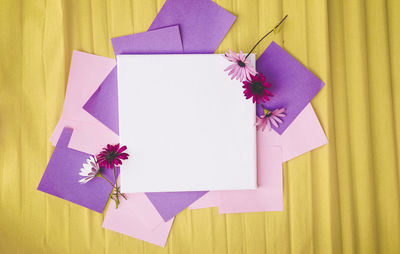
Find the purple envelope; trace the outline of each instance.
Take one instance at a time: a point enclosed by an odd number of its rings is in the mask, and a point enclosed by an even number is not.
[[[278,128],[272,125],[272,128],[276,130],[281,135],[306,106],[312,100],[325,84],[316,76],[277,44],[273,41],[259,58],[256,63],[257,71],[264,74],[268,82],[272,84],[270,90],[274,96],[267,102],[263,104],[266,109],[271,110],[278,108],[286,108],[286,116]],[[263,110],[261,105],[257,105],[257,115],[263,115]]]
[[[102,212],[109,198],[109,195],[112,190],[112,186],[103,179],[97,177],[85,184],[79,183],[79,180],[85,177],[79,175],[81,167],[91,155],[68,148],[68,144],[72,134],[73,130],[68,128],[64,128],[59,139],[44,173],[37,189],[44,192],[61,198],[85,207],[100,213]],[[113,170],[105,170],[103,175],[113,183]]]
[[[179,25],[181,34],[184,52],[187,54],[192,53],[214,53],[230,28],[236,19],[236,17],[215,3],[211,0],[167,0],[149,28],[149,30],[152,30],[173,25]]]
[[[153,22],[149,30],[177,25],[179,26],[184,47],[184,53],[212,53],[215,51],[235,20],[237,18],[210,0],[167,0],[159,13]],[[89,100],[83,108],[107,126],[118,133],[118,115],[116,70],[114,70],[100,86],[98,90]],[[150,36],[150,32],[120,37],[112,39],[113,46],[115,55],[131,53],[131,54],[140,53],[178,53],[166,49],[166,45],[173,42]],[[205,194],[207,191],[198,191],[196,192],[176,192],[154,193],[145,193],[165,221],[169,220]],[[140,39],[149,42],[140,44],[135,42],[137,35]],[[160,48],[152,47],[148,46],[152,43],[160,43]],[[104,114],[104,105],[113,105]]]
[[[112,38],[112,42],[115,55],[122,54],[161,54],[182,53],[183,50],[180,35],[179,26],[175,25],[164,29],[160,29],[152,31],[114,38]],[[88,112],[113,131],[119,135],[118,101],[117,72],[117,67],[115,67],[105,79],[99,87],[83,107]]]

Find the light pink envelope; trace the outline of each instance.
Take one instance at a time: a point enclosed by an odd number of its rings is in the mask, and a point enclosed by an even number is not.
[[[219,214],[230,213],[260,212],[265,211],[283,211],[283,193],[282,170],[282,150],[280,146],[265,146],[266,139],[258,139],[257,149],[258,155],[257,163],[258,167],[258,188],[254,190],[226,191],[213,191],[208,193],[190,206],[190,209],[195,209],[211,207],[219,207]]]
[[[165,223],[164,220],[144,193],[125,193],[127,199],[120,200],[121,204],[117,209],[122,209],[127,211],[129,210],[131,214],[135,216],[139,220],[140,220],[147,229],[151,231],[159,227],[160,225]],[[109,215],[109,220],[116,220],[115,216],[119,216],[117,212]],[[135,226],[136,225],[132,224],[131,234],[135,234],[140,233],[135,231]],[[118,226],[114,226],[116,231],[120,230]],[[120,179],[119,176],[117,180],[120,186]]]
[[[275,146],[265,146],[262,138],[261,141],[257,144],[258,148],[258,188],[255,190],[227,191],[222,191],[220,194],[220,198],[219,213],[240,213],[251,212],[274,211],[283,211],[283,193],[282,170],[282,151],[281,147]]]
[[[284,162],[324,145],[328,142],[321,125],[311,105],[309,103],[282,135],[277,134],[274,130],[268,131],[267,129],[263,132],[258,132],[257,137],[258,149],[261,149],[260,144],[264,145],[261,147],[276,146],[282,147],[282,161]],[[225,201],[229,195],[230,191],[213,191],[206,194],[189,207],[191,209],[197,209],[211,207],[219,207],[220,213],[229,213],[229,207],[222,207],[227,203],[221,204],[221,195],[225,195]],[[273,204],[271,200],[271,206],[277,205],[278,207],[282,200],[274,200],[279,203]],[[267,155],[263,151],[263,155],[258,154],[259,158]],[[282,188],[278,186],[274,186],[280,189]],[[246,205],[243,205],[243,209],[245,209]],[[282,195],[280,199],[284,199]]]
[[[258,132],[258,141],[263,140],[265,146],[282,146],[282,155],[283,163],[300,155],[310,151],[328,143],[328,141],[320,123],[310,103],[309,103],[286,130],[281,136],[273,130],[269,131],[266,128],[264,132]]]
[[[51,144],[56,145],[60,135],[64,127],[68,127],[74,129],[78,126],[86,125],[91,127],[93,137],[103,137],[103,139],[93,138],[95,139],[88,139],[88,136],[79,138],[84,138],[84,143],[73,135],[68,147],[74,149],[90,154],[95,154],[99,152],[104,145],[104,140],[114,143],[118,143],[118,135],[113,132],[88,113],[82,107],[98,87],[108,74],[115,66],[116,62],[112,59],[82,52],[78,51],[73,51],[68,82],[62,114],[58,123],[50,138]],[[76,143],[79,143],[79,149],[76,149]]]
[[[159,246],[164,247],[168,238],[168,237],[174,218],[165,223],[161,218],[161,223],[154,227],[149,227],[145,222],[150,220],[148,217],[144,218],[136,213],[138,204],[142,208],[143,204],[140,196],[137,200],[131,198],[132,195],[128,195],[128,200],[120,199],[121,202],[117,210],[112,202],[109,207],[102,226],[107,229],[133,237],[142,240],[146,241]],[[143,193],[144,198],[147,199]],[[155,210],[154,208],[149,210]]]
[[[122,209],[129,209],[131,213],[135,215],[149,230],[153,230],[165,222],[153,205],[144,193],[133,193],[129,194],[125,194],[127,198],[127,202],[122,206]],[[112,220],[115,215],[110,215]],[[134,229],[131,230],[134,231]],[[118,230],[113,230],[116,231]]]
[[[221,191],[210,191],[207,193],[195,202],[189,206],[189,209],[197,209],[213,207],[218,207],[220,204],[220,195]]]

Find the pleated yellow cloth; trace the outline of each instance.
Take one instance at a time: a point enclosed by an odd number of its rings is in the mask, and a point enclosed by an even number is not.
[[[217,51],[221,53],[227,49],[249,51],[253,44],[286,14],[290,15],[281,32],[268,38],[256,50],[259,56],[273,39],[317,75],[327,84],[312,102],[329,140],[328,145],[301,156],[284,164],[284,212],[275,212],[221,215],[216,208],[184,211],[177,216],[165,249],[102,228],[103,215],[35,190],[53,150],[49,138],[61,113],[71,58],[73,49],[110,57],[114,56],[109,38],[146,31],[162,5],[164,0],[102,1],[70,0],[66,1],[44,0],[26,1],[0,0],[0,253],[254,253],[400,253],[400,190],[399,186],[400,138],[400,0],[218,0],[217,3],[237,16],[236,21]]]

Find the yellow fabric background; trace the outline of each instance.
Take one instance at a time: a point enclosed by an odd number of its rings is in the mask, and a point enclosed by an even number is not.
[[[110,38],[117,36],[146,31],[165,0],[102,1],[0,0],[0,253],[278,253],[400,253],[400,190],[399,186],[400,128],[400,1],[396,0],[220,0],[216,2],[237,16],[237,20],[216,52],[221,53],[228,48],[246,51],[285,14],[290,14],[280,34],[269,37],[256,49],[258,56],[273,39],[327,83],[312,103],[328,137],[330,144],[284,164],[284,212],[219,215],[217,209],[186,210],[176,217],[165,249],[102,228],[103,215],[35,190],[53,150],[49,138],[61,113],[72,50],[76,49],[104,56],[113,57]]]

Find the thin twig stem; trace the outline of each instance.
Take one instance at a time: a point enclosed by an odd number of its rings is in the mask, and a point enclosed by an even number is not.
[[[263,104],[261,104],[261,107],[265,110],[267,110]]]
[[[120,202],[119,199],[119,195],[120,195],[125,199],[127,200],[126,196],[120,191],[120,188],[117,183],[116,170],[115,164],[113,167],[114,173],[115,185],[114,189],[115,187],[115,192],[116,202],[117,204],[116,206],[117,208]]]
[[[118,187],[116,174],[116,170],[115,165],[113,167],[114,173],[115,185],[117,189]]]
[[[245,61],[248,57],[258,45],[259,43],[271,33],[281,25],[288,16],[289,15],[285,15],[283,19],[271,30],[259,40],[247,55],[246,54]]]
[[[111,181],[110,181],[102,175],[100,173],[99,176],[104,179],[109,183],[112,184],[110,185],[114,187],[114,183],[113,185]]]

